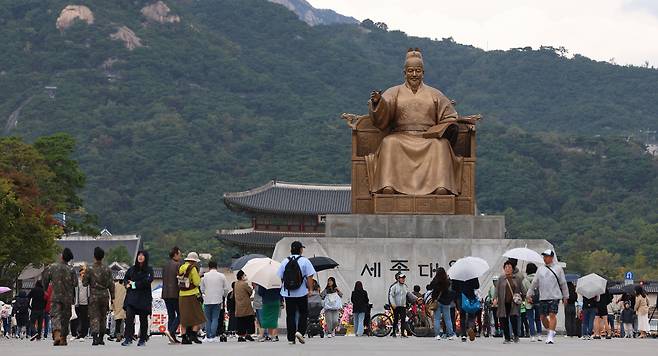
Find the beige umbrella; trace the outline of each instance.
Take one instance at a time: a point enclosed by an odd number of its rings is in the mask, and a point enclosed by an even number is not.
[[[259,285],[267,289],[280,288],[282,285],[281,279],[276,275],[281,264],[280,263],[269,258],[257,258],[249,261],[242,269],[242,270],[250,281]]]

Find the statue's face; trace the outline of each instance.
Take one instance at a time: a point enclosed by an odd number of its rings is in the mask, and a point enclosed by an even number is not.
[[[413,86],[414,87],[418,87],[422,81],[423,80],[424,70],[422,66],[407,66],[409,67],[405,67],[405,79],[409,85]]]

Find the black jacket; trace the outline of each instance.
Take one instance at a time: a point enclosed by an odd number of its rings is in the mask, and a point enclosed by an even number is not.
[[[633,309],[629,308],[623,308],[621,312],[621,319],[622,323],[633,324],[634,320],[634,313]]]
[[[129,306],[134,309],[138,315],[147,315],[151,314],[152,306],[151,284],[154,278],[153,270],[148,264],[148,253],[145,251],[141,251],[137,254],[143,253],[145,257],[144,265],[139,266],[136,260],[134,266],[130,267],[126,273],[124,279],[124,284],[126,284],[127,291],[124,303],[124,309],[127,310]],[[134,289],[127,283],[129,282],[135,282],[135,287]]]
[[[353,290],[351,297],[351,301],[353,304],[353,313],[367,313],[369,306],[369,300],[368,296],[367,291],[363,290],[357,291],[359,290]]]
[[[596,297],[592,298],[589,298],[583,297],[583,309],[596,308],[597,306],[597,299]]]
[[[469,299],[474,299],[476,296],[474,291],[480,288],[478,277],[465,281],[451,280],[452,288],[455,293],[455,299],[459,301],[461,297],[461,293],[465,294]]]
[[[45,294],[43,288],[36,286],[29,292],[28,297],[30,300],[30,309],[35,312],[40,312],[44,310],[46,305]]]

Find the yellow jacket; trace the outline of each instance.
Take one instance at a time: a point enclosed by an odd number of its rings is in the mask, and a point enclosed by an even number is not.
[[[200,294],[199,287],[201,283],[201,278],[198,271],[198,268],[194,268],[189,274],[190,282],[190,286],[194,286],[194,288],[189,290],[179,290],[179,297],[190,296]],[[179,271],[178,275],[184,274],[190,264],[189,262],[185,262],[184,264],[179,267]]]

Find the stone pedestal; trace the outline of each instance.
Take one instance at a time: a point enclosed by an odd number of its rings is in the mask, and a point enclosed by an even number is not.
[[[389,215],[352,214],[348,215],[326,215],[326,222],[325,237],[388,238],[421,238],[442,239],[446,238],[465,239],[505,239],[505,223],[504,216],[441,215]]]
[[[344,299],[347,303],[356,281],[361,281],[368,292],[374,311],[381,311],[387,302],[387,290],[394,281],[394,275],[399,271],[406,272],[409,289],[418,284],[424,292],[439,266],[448,269],[449,262],[465,256],[474,256],[484,258],[492,268],[481,279],[481,293],[486,293],[491,285],[492,276],[502,274],[502,265],[506,259],[502,255],[505,251],[517,247],[527,247],[540,252],[553,246],[545,240],[519,240],[505,239],[504,216],[382,215],[331,215],[327,217],[325,237],[303,238],[285,238],[276,245],[273,258],[280,261],[289,255],[291,242],[301,240],[306,247],[304,255],[308,257],[319,256],[329,256],[341,265],[336,269],[319,273],[318,278],[323,289],[329,276],[335,277],[339,287],[344,293]],[[521,262],[519,267],[525,269]]]

